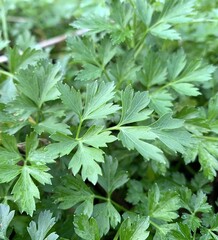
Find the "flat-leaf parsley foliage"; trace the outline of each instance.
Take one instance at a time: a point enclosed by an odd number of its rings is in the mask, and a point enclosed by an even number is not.
[[[43,1],[36,1],[30,8],[29,1],[1,1],[2,34],[0,40],[0,49],[7,57],[7,63],[1,63],[0,82],[0,239],[65,240],[75,239],[94,240],[106,239],[123,240],[143,240],[147,239],[166,240],[207,240],[218,239],[217,190],[218,148],[218,105],[216,57],[217,41],[217,4],[215,0],[160,0],[74,1]],[[85,32],[82,37],[69,33],[65,44],[61,44],[51,50],[41,50],[38,40],[77,30]]]

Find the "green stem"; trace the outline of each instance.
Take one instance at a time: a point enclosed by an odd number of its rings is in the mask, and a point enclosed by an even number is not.
[[[152,225],[157,229],[164,234],[164,233],[161,229],[156,223],[151,220],[149,220],[150,224]]]
[[[2,198],[4,199],[3,202],[4,204],[8,204],[8,200],[9,200],[13,201],[14,199],[15,198],[11,196],[7,196],[7,195]]]
[[[124,80],[121,78],[120,78],[117,83],[116,85],[116,89],[119,90],[120,90],[120,88]]]
[[[137,24],[137,19],[136,14],[134,14],[133,21],[133,28],[134,32],[136,32]],[[132,45],[134,48],[136,40],[136,36],[135,33],[132,39]]]
[[[135,7],[135,6],[132,0],[129,1],[133,8]]]
[[[196,238],[196,231],[194,231],[193,238],[193,240],[197,239]]]
[[[196,173],[189,165],[185,165],[185,167],[190,174],[195,175]]]
[[[135,51],[134,58],[136,58],[140,52],[144,45],[144,42],[146,38],[147,34],[148,31],[146,31],[143,36],[141,41],[137,44],[135,48],[136,50]]]
[[[194,137],[196,138],[203,139],[216,142],[218,141],[218,138],[217,137],[207,136],[199,136],[195,135]]]
[[[129,212],[129,210],[117,203],[112,200],[110,200],[112,204],[120,210],[125,212]]]
[[[17,80],[16,76],[9,72],[2,70],[0,70],[0,74],[2,74],[10,77]]]
[[[114,240],[118,240],[119,234],[120,231],[118,230],[114,238],[112,239]]]
[[[104,67],[103,71],[105,75],[109,82],[113,82],[112,81],[110,78],[108,73],[106,69]]]
[[[8,32],[7,22],[6,17],[6,12],[4,4],[4,0],[1,0],[1,6],[2,4],[1,13],[2,27],[3,33],[3,37],[5,41],[9,41]],[[9,47],[7,47],[7,52],[9,52]]]
[[[8,196],[9,192],[9,191],[11,187],[15,182],[17,179],[17,177],[15,178],[8,183],[6,190],[6,196],[5,194],[3,202],[7,204],[8,199],[9,200],[13,200],[13,197],[12,196]]]
[[[106,201],[106,202],[110,202],[117,208],[122,211],[126,212],[130,211],[129,210],[119,204],[115,202],[109,198],[103,197],[104,196],[95,195],[95,198]]]
[[[144,42],[147,36],[148,32],[152,30],[152,28],[156,27],[157,26],[161,23],[162,23],[162,20],[159,21],[152,25],[153,26],[148,27],[143,36],[141,41],[136,45],[136,51],[134,55],[134,58],[138,57],[137,56],[140,52],[144,45]]]
[[[171,86],[172,84],[172,82],[167,83],[166,85],[164,85],[161,87],[155,90],[154,93],[156,93],[162,90]]]
[[[36,123],[39,123],[41,120],[41,108],[40,110],[41,106],[38,106],[38,108],[36,118]]]
[[[115,125],[117,126],[110,127],[103,130],[103,131],[107,131],[120,130],[120,126],[119,125]]]
[[[104,201],[108,201],[108,198],[98,195],[93,196],[97,199],[104,200]]]
[[[79,139],[79,137],[82,125],[83,121],[81,117],[80,120],[80,121],[76,134],[76,139]]]

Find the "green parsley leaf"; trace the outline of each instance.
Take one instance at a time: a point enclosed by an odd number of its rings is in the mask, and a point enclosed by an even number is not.
[[[37,225],[35,221],[31,221],[28,228],[27,229],[29,234],[31,238],[31,240],[54,240],[58,239],[58,235],[55,233],[54,232],[47,235],[48,233],[55,223],[55,218],[52,218],[52,213],[49,211],[45,211],[40,213],[38,218]]]
[[[20,173],[21,172],[21,168],[19,166],[15,165],[1,164],[0,167],[0,183],[7,183],[11,181],[17,177]]]
[[[202,63],[199,61],[191,61],[193,62],[189,62],[184,70],[180,76],[178,77],[177,78],[176,82],[181,82],[192,83],[196,82],[198,83],[202,83],[211,79],[212,79],[212,74],[215,70],[216,69],[214,66],[210,65],[202,66]]]
[[[117,82],[117,86],[121,87],[123,86],[125,87],[127,83],[129,84],[133,84],[137,79],[137,74],[141,68],[141,67],[136,64],[135,61],[134,56],[134,52],[132,51],[125,51],[125,53],[118,58],[116,62],[117,63],[110,63],[110,74],[111,80],[112,78],[114,82]]]
[[[76,215],[74,218],[74,225],[76,234],[80,237],[85,240],[100,240],[99,231],[97,223],[95,219],[93,218],[88,219],[88,216],[86,215]]]
[[[119,125],[123,125],[134,122],[142,121],[147,119],[149,115],[152,111],[150,110],[145,110],[145,109],[148,105],[150,100],[149,99],[148,94],[145,92],[138,92],[134,94],[134,92],[130,85],[121,93],[122,107],[122,113]]]
[[[95,51],[94,45],[93,42],[89,41],[88,41],[85,39],[82,40],[82,39],[78,37],[73,37],[75,38],[68,38],[67,41],[68,46],[71,50],[73,54],[72,55],[73,58],[75,62],[84,64],[85,63],[93,64],[94,65],[98,65],[98,57]]]
[[[72,207],[78,204],[80,204],[77,208],[77,213],[82,213],[87,215],[90,217],[93,211],[93,207],[94,195],[92,192],[83,181],[79,175],[75,176],[77,177],[70,176],[66,176],[62,179],[61,180],[61,185],[57,187],[56,195],[55,196],[56,202],[60,203],[59,204],[59,208],[63,209],[67,209]]]
[[[115,113],[120,107],[111,103],[108,103],[108,101],[112,100],[114,96],[114,84],[112,83],[105,83],[103,82],[99,84],[95,81],[94,83],[87,85],[87,89],[86,96],[83,113],[82,112],[82,107],[81,96],[79,92],[76,92],[72,87],[71,91],[68,86],[59,84],[59,89],[62,94],[61,97],[64,104],[67,108],[72,110],[73,111],[79,116],[81,117],[83,121],[89,119],[94,119],[105,118],[110,114]]]
[[[14,197],[14,200],[18,202],[17,203],[19,206],[21,212],[25,211],[30,215],[32,215],[34,210],[35,210],[35,199],[33,198],[40,198],[39,190],[38,189],[30,176],[29,170],[30,169],[26,166],[22,168],[21,174],[19,178],[14,186],[12,190],[12,193]]]
[[[113,23],[114,21],[113,27],[115,24],[114,31],[111,32],[111,39],[113,44],[119,44],[125,41],[125,40],[129,40],[133,38],[133,31],[130,27],[129,29],[129,25],[132,19],[132,10],[131,6],[128,2],[118,1],[114,3],[112,8],[111,10],[111,14],[110,16]]]
[[[53,65],[47,60],[39,60],[36,65],[32,66],[30,65],[25,69],[20,70],[17,76],[18,82],[17,88],[21,92],[27,97],[33,101],[40,109],[42,105],[42,104],[47,101],[54,100],[58,98],[59,93],[56,87],[57,81],[58,83],[61,79],[60,70],[60,66],[58,65]],[[30,82],[30,76],[32,76],[31,81],[31,85]]]
[[[130,218],[125,219],[122,223],[118,231],[118,233],[114,239],[115,240],[119,239],[120,240],[144,240],[148,238],[149,232],[145,230],[147,230],[149,226],[149,218],[147,217],[138,217],[133,220]]]
[[[123,171],[118,171],[118,162],[115,158],[115,160],[112,159],[112,157],[106,157],[104,164],[102,164],[103,176],[99,176],[98,181],[98,182],[105,191],[106,191],[110,196],[113,191],[122,186],[128,181],[128,174]]]
[[[52,177],[50,174],[43,172],[48,170],[48,168],[47,167],[37,166],[23,166],[19,177],[14,186],[12,190],[12,193],[14,197],[14,199],[17,203],[19,207],[21,212],[25,211],[26,212],[30,215],[32,215],[34,210],[35,210],[35,198],[40,198],[39,191],[32,179],[31,176],[41,183],[44,184],[51,184],[50,178]]]
[[[201,94],[198,89],[198,88],[193,86],[193,84],[187,83],[176,83],[172,85],[172,88],[177,92],[182,95],[193,96],[197,96]]]
[[[180,200],[177,193],[172,191],[163,192],[159,192],[161,191],[156,183],[148,192],[148,196],[146,200],[143,204],[143,206],[145,209],[145,215],[149,216],[152,219],[161,220],[166,222],[170,222],[178,217],[178,215],[176,211],[180,208]]]
[[[150,102],[149,106],[153,109],[160,115],[163,115],[167,113],[172,112],[171,107],[172,109],[173,104],[172,102],[174,98],[173,97],[168,91],[164,90],[157,90],[156,92],[150,93]]]
[[[211,239],[217,239],[218,237],[218,233],[217,235],[218,229],[218,215],[216,214],[208,213],[210,214],[204,214],[203,217],[203,223],[204,227],[202,227],[201,232],[202,235],[200,239],[202,240]]]
[[[50,153],[54,155],[60,155],[60,157],[66,155],[67,155],[77,146],[77,142],[71,137],[61,133],[56,133],[52,135],[51,134],[51,138],[56,141],[60,141],[57,143],[53,143],[46,146],[45,150],[46,150]]]
[[[180,49],[175,53],[170,55],[167,64],[168,79],[169,77],[170,82],[150,93],[151,102],[150,102],[149,106],[154,109],[157,113],[161,115],[165,113],[170,112],[170,108],[173,106],[171,101],[176,97],[173,97],[172,93],[165,90],[171,88],[181,96],[196,96],[201,94],[198,85],[210,80],[212,78],[212,74],[215,70],[215,67],[211,65],[202,65],[201,61],[191,61],[187,62],[186,57],[184,51]],[[157,61],[158,57],[153,61],[151,55],[151,64],[154,63],[151,67],[152,75],[149,72],[148,68],[145,63],[145,68],[146,72],[140,75],[142,84],[149,84],[149,80],[152,84],[152,76],[155,82],[155,76],[160,81],[165,81],[164,71],[165,67],[161,65],[162,60],[159,60],[159,64],[155,64],[155,60]],[[150,59],[146,62],[150,63]],[[146,82],[142,79],[144,78]],[[149,85],[146,86],[150,87]]]
[[[66,84],[64,85],[59,83],[58,86],[58,90],[60,91],[61,95],[60,97],[63,103],[67,109],[71,110],[79,116],[81,116],[82,112],[82,101],[80,93],[76,91],[73,87],[71,88],[67,85]]]
[[[82,137],[76,140],[70,137],[64,135],[58,134],[52,135],[52,139],[60,141],[60,143],[54,143],[45,148],[48,152],[53,154],[53,156],[59,154],[62,156],[68,154],[77,146],[76,152],[73,156],[68,166],[72,171],[75,176],[81,169],[81,171],[83,180],[87,179],[96,185],[98,179],[98,175],[101,175],[102,173],[101,169],[98,163],[104,162],[103,151],[98,147],[106,147],[106,144],[115,141],[116,139],[114,136],[110,135],[111,131],[101,131],[104,129],[101,127],[92,126],[88,130]]]
[[[33,133],[28,136],[27,134],[24,150],[26,154],[25,158],[21,156],[18,152],[16,141],[15,137],[3,134],[2,135],[2,143],[5,148],[3,148],[3,152],[8,151],[9,154],[16,153],[17,157],[10,162],[9,163],[10,159],[5,159],[5,162],[2,162],[0,165],[2,164],[0,172],[1,173],[0,180],[1,183],[9,182],[18,177],[14,186],[12,190],[14,201],[16,201],[19,207],[21,212],[25,211],[30,215],[32,215],[35,208],[35,198],[39,198],[39,191],[36,185],[33,181],[32,177],[37,181],[44,185],[45,184],[51,184],[51,175],[46,172],[50,169],[45,165],[46,161],[42,161],[45,154],[42,150],[40,157],[36,155],[38,150],[37,148],[39,142],[35,133]],[[51,158],[46,162],[52,162],[53,160],[51,156],[48,156]],[[33,157],[35,154],[35,158]]]
[[[9,78],[7,79],[0,84],[0,103],[8,104],[9,102],[13,101],[17,94],[17,90],[12,78]]]
[[[84,64],[83,67],[83,69],[78,72],[76,77],[75,80],[84,81],[88,81],[95,80],[101,77],[102,73],[102,69],[99,68],[99,67],[92,64]]]
[[[175,240],[179,240],[177,239],[184,240],[192,240],[193,238],[193,237],[189,228],[188,225],[180,223],[175,224],[177,225],[177,229],[175,229],[171,230],[170,237],[170,239]]]
[[[70,135],[71,133],[70,129],[69,131],[69,126],[67,124],[58,122],[58,120],[52,117],[50,117],[34,126],[35,131],[39,134],[46,132],[51,134],[55,134],[57,132],[64,133],[62,134]]]
[[[3,120],[4,123],[10,125],[10,129],[7,129],[6,132],[12,135],[13,134],[14,134],[24,127],[24,126],[29,125],[29,121],[28,121],[30,116],[38,111],[37,107],[34,102],[24,95],[22,94],[21,94],[15,98],[15,99],[6,105],[5,112],[6,112],[8,117],[9,117],[9,120]]]
[[[153,52],[154,51],[149,51],[144,61],[143,65],[143,69],[138,73],[138,77],[141,83],[148,88],[148,89],[157,84],[157,85],[161,85],[162,84],[166,81],[167,77],[167,69],[162,60],[159,53],[158,54]]]
[[[127,202],[134,204],[132,205],[136,205],[140,202],[142,202],[144,201],[146,196],[143,190],[143,184],[139,181],[133,179],[128,182],[128,190],[126,198],[125,198]]]
[[[167,23],[160,23],[156,26],[151,27],[151,31],[150,29],[151,34],[160,38],[173,40],[177,40],[181,39],[180,35],[176,30],[172,29],[172,25],[171,25]]]
[[[150,25],[152,17],[154,10],[150,4],[146,1],[140,0],[136,0],[136,4],[137,14],[144,24],[148,27]]]
[[[15,213],[15,211],[10,211],[10,207],[9,206],[4,204],[0,204],[0,224],[1,222],[0,229],[0,239],[5,239],[5,240],[9,239],[7,237],[7,229],[9,226],[9,225],[13,218]]]
[[[205,176],[206,176],[211,180],[215,177],[217,173],[216,172],[218,169],[218,153],[217,148],[218,144],[215,142],[209,142],[203,141],[201,142],[200,142],[198,150],[199,161],[203,170]]]
[[[113,228],[115,228],[121,220],[120,214],[119,213],[110,202],[106,202],[108,203],[102,203],[94,205],[93,216],[96,220],[98,224],[100,233],[100,236],[105,235],[107,234],[110,228],[110,226]]]
[[[96,148],[103,147],[107,147],[106,143],[110,143],[116,140],[116,137],[112,135],[109,135],[112,133],[109,131],[102,131],[103,129],[103,127],[95,126],[91,126],[88,130],[83,136],[81,141],[86,144]]]
[[[191,213],[184,213],[182,217],[184,219],[183,222],[189,226],[189,228],[193,230],[194,232],[201,224],[201,220],[197,214],[198,213],[205,213],[210,212],[211,208],[211,206],[207,203],[207,199],[206,194],[205,195],[202,191],[198,191],[196,195],[194,194],[192,195],[191,191],[187,189],[184,189],[184,191],[181,191],[181,195],[182,207],[188,210]]]
[[[3,146],[4,147],[0,147],[0,161],[1,159],[0,165],[8,164],[11,165],[18,162],[18,161],[22,159],[22,157],[17,148],[17,144],[16,140],[14,136],[6,135],[8,134],[1,133],[1,142]]]
[[[218,116],[218,94],[217,94],[213,96],[210,100],[208,104],[208,120],[210,121],[215,120]]]
[[[159,15],[159,16],[156,20],[150,27],[150,33],[155,36],[165,39],[176,40],[181,39],[180,34],[174,29],[172,29],[172,24],[177,24],[191,21],[191,18],[188,16],[193,13],[194,0],[189,1],[187,0],[180,1],[178,0],[172,1],[174,0],[166,0],[162,11]],[[151,15],[151,11],[150,9],[149,15]]]
[[[82,175],[82,179],[85,181],[87,179],[93,183],[94,185],[96,184],[98,179],[98,175],[102,175],[102,172],[100,166],[95,162],[104,162],[103,152],[102,150],[86,146],[80,142],[79,142],[77,151],[76,152],[71,160],[69,164],[69,168],[71,168],[74,175],[76,175],[79,171],[81,167],[82,169],[81,173]]]
[[[78,29],[88,29],[88,33],[94,34],[92,33],[98,33],[104,31],[110,32],[111,31],[115,28],[113,26],[107,18],[97,15],[92,16],[88,17],[83,17],[77,20],[70,24],[72,26]]]
[[[195,194],[191,195],[191,191],[186,189],[182,195],[181,198],[182,196],[183,207],[187,209],[188,211],[192,213],[203,212],[208,212],[211,208],[211,206],[207,203],[207,199],[206,194],[205,195],[202,191],[198,191],[197,194]]]
[[[152,133],[156,134],[156,137],[166,146],[176,152],[177,151],[181,153],[185,153],[185,146],[189,146],[192,143],[191,134],[188,133],[183,126],[184,121],[179,119],[173,119],[170,114],[165,114],[154,123],[149,126],[151,129]]]
[[[87,88],[84,111],[82,116],[84,120],[87,119],[94,119],[105,118],[110,114],[117,112],[117,111],[120,107],[111,103],[107,103],[113,99],[115,93],[114,92],[114,84],[112,83],[105,83],[103,82],[99,84],[96,82],[93,83],[88,85]]]
[[[21,51],[17,48],[12,48],[14,49],[10,49],[9,56],[9,63],[10,69],[12,73],[16,73],[18,70],[27,68],[29,66],[27,65],[32,65],[36,64],[36,62],[43,58],[45,58],[45,55],[42,51],[29,48],[28,48],[22,53],[19,52]]]
[[[118,139],[122,142],[123,146],[129,149],[129,150],[133,150],[136,149],[146,160],[152,159],[159,162],[163,163],[167,163],[164,156],[162,150],[157,147],[154,145],[148,142],[150,140],[154,140],[156,135],[151,132],[148,131],[150,130],[146,127],[121,127],[118,135]],[[147,140],[148,141],[143,141],[143,140]]]
[[[199,140],[194,143],[188,150],[185,155],[184,159],[186,163],[187,164],[191,162],[195,161],[196,157],[198,156],[200,164],[201,164],[201,170],[203,170],[204,175],[210,180],[211,180],[216,176],[216,172],[218,168],[218,163],[217,158],[218,160],[218,155],[217,146],[218,148],[217,142],[212,139],[209,138],[208,140],[203,136],[199,136]]]
[[[167,62],[167,64],[168,76],[171,81],[176,79],[181,73],[184,69],[187,63],[186,55],[183,49],[179,49],[178,51],[170,56]]]

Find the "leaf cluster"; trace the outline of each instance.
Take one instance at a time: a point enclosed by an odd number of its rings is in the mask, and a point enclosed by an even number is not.
[[[104,1],[65,1],[61,0],[19,1],[10,0],[8,5],[5,0],[1,3],[2,35],[0,39],[0,49],[7,57],[7,63],[1,63],[0,78],[0,239],[65,240],[75,239],[94,240],[106,239],[121,240],[186,240],[190,239],[207,240],[218,239],[217,190],[218,153],[218,115],[217,70],[214,49],[216,44],[211,42],[215,35],[204,19],[208,15],[213,23],[218,19],[216,13],[209,13],[212,7],[218,10],[214,0],[207,7],[206,0],[172,0],[154,1],[150,0]],[[65,42],[52,49],[42,50],[36,43],[41,39],[50,37],[71,31]],[[72,31],[84,31],[83,36],[72,36]],[[13,25],[7,24],[14,19],[21,21]],[[203,43],[208,49],[199,51]],[[198,29],[203,26],[206,30],[204,34]],[[27,39],[26,45],[22,39]],[[19,11],[20,17],[15,16]]]

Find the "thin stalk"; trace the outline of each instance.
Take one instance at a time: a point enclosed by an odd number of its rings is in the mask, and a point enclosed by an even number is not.
[[[35,120],[34,120],[32,116],[31,115],[28,119],[28,122],[31,124],[36,125],[37,124]]]
[[[189,165],[185,165],[185,167],[190,174],[195,175],[196,173]]]
[[[134,8],[135,6],[132,0],[129,1],[132,7]]]
[[[134,32],[136,32],[137,23],[137,19],[136,14],[134,14],[133,21],[133,28]],[[135,45],[135,35],[134,33],[134,38],[133,36],[132,40],[133,48]]]
[[[117,126],[110,127],[103,130],[104,131],[108,131],[119,130],[120,128],[120,126],[119,125],[115,125]]]
[[[147,35],[151,29],[155,27],[161,23],[162,23],[162,20],[161,20],[157,22],[148,28],[147,29],[144,34],[141,41],[136,45],[136,51],[134,55],[134,58],[136,58],[138,54],[139,54],[142,49],[144,45],[144,42],[147,36]]]
[[[197,239],[196,238],[196,231],[195,229],[193,236],[193,240]]]
[[[80,121],[76,134],[76,139],[79,139],[79,137],[82,125],[83,121],[81,117],[80,120]]]
[[[9,191],[11,187],[15,182],[17,179],[17,177],[15,178],[8,183],[6,190],[6,195],[2,198],[4,198],[3,203],[6,203],[6,205],[8,200],[10,200],[14,199],[10,196],[8,196]]]
[[[9,41],[8,30],[6,16],[6,10],[4,4],[4,0],[1,0],[1,6],[2,4],[1,11],[1,19],[2,23],[3,37],[5,41]],[[9,52],[9,48],[7,45],[7,53]]]
[[[38,122],[43,121],[43,118],[41,110],[42,105],[41,104],[38,106],[37,115],[35,121],[36,123],[40,123]]]
[[[129,210],[117,203],[112,200],[110,200],[112,204],[120,210],[125,212],[129,212]]]
[[[0,70],[0,74],[2,74],[10,77],[17,80],[16,76],[9,72],[2,70]]]
[[[8,200],[9,200],[13,201],[14,199],[14,197],[10,196],[4,196],[3,199],[4,199],[3,202],[4,204],[8,204]],[[0,198],[2,198],[1,196]]]
[[[118,240],[120,230],[118,230],[114,238],[112,239],[114,240]]]
[[[136,50],[134,56],[134,58],[136,58],[140,52],[144,45],[144,42],[146,38],[147,34],[148,31],[146,31],[143,36],[141,41],[137,44],[135,48]]]
[[[104,196],[95,195],[95,198],[106,201],[106,202],[110,202],[116,207],[118,207],[116,208],[122,211],[127,212],[129,211],[129,210],[117,203],[109,198],[103,197]]]
[[[97,199],[101,200],[108,201],[108,198],[98,195],[93,196]]]
[[[172,85],[172,83],[174,83],[174,82],[169,82],[169,83],[167,83],[166,85],[164,85],[163,86],[155,90],[154,93],[156,93],[166,88],[170,87]],[[175,81],[176,82],[176,81]]]
[[[156,223],[151,220],[149,220],[150,224],[156,228],[157,229],[164,234],[164,233],[161,229]]]
[[[118,83],[116,85],[116,89],[119,90],[120,90],[120,88],[123,82],[123,79],[121,77],[118,81]]]
[[[216,142],[218,141],[218,137],[206,136],[199,136],[195,135],[194,137],[196,138],[203,139]]]
[[[112,82],[111,78],[110,78],[108,73],[106,69],[104,67],[103,71],[105,75],[109,82]]]

